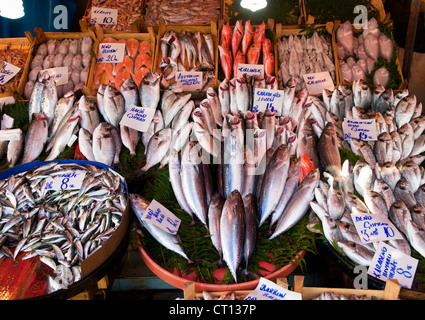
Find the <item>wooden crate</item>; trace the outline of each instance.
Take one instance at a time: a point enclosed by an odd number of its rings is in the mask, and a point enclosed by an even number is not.
[[[218,49],[219,39],[217,29],[217,21],[211,21],[209,25],[167,25],[161,18],[158,28],[156,45],[155,56],[153,67],[153,71],[161,74],[162,70],[158,67],[163,57],[160,47],[161,43],[161,39],[167,31],[173,31],[179,34],[181,31],[185,31],[193,33],[198,31],[204,34],[211,33],[214,43],[215,47],[214,54],[215,54],[214,61],[215,64],[214,69],[215,80],[210,82],[209,85],[215,88],[217,87],[218,75]]]
[[[149,27],[147,33],[138,33],[126,32],[122,33],[114,32],[106,32],[102,29],[100,27],[96,27],[94,31],[96,35],[97,41],[97,46],[95,49],[96,62],[97,60],[99,46],[105,38],[109,37],[113,38],[117,40],[127,40],[132,38],[136,39],[140,41],[148,41],[150,45],[150,51],[152,59],[152,70],[154,65],[156,46],[156,37],[153,28]],[[97,87],[94,82],[94,75],[97,63],[95,63],[94,68],[93,77],[91,80],[91,84],[90,89],[94,96],[96,93]]]
[[[185,282],[184,287],[184,300],[196,300],[200,299],[203,300],[203,292],[197,291],[196,287],[194,282]],[[213,299],[217,299],[226,294],[232,292],[236,296],[246,296],[254,290],[236,290],[232,291],[230,290],[228,291],[213,291],[215,292],[209,291],[208,293]],[[276,284],[288,290],[288,283],[286,278],[276,278]]]
[[[22,96],[28,75],[34,49],[34,39],[26,37],[20,38],[4,38],[0,39],[0,51],[8,48],[13,49],[22,49],[27,51],[27,56],[24,67],[22,68],[22,72],[19,76],[19,79],[14,83],[14,79],[11,79],[8,83],[8,92],[0,93],[0,97],[16,96],[17,95]]]
[[[323,293],[330,292],[344,295],[348,297],[352,295],[359,296],[365,296],[369,300],[375,299],[388,300],[398,300],[401,287],[396,279],[392,279],[387,280],[384,290],[363,289],[339,288],[313,287],[304,287],[304,276],[294,276],[294,282],[293,291],[297,292],[302,294],[302,300],[311,300],[316,298]]]
[[[276,39],[276,34],[275,29],[276,25],[274,20],[273,19],[269,19],[265,22],[266,26],[266,30],[267,29],[271,32],[274,50],[275,62],[275,73],[276,79],[278,74],[277,73],[278,69],[277,66],[277,62],[278,58],[276,54],[276,45],[274,40]],[[228,23],[229,21],[228,17],[225,17],[225,18],[219,21],[219,42],[221,39],[221,32],[224,24]],[[253,25],[254,28],[259,26],[257,25]],[[221,63],[217,65],[221,68]],[[220,79],[221,81],[217,83],[220,84],[223,79]],[[231,26],[233,31],[234,26]]]
[[[407,88],[408,84],[407,80],[404,79],[400,64],[399,58],[400,57],[396,56],[396,61],[398,73],[400,74],[401,78],[401,84],[398,89],[394,89],[392,90],[396,93],[401,90]],[[341,25],[341,21],[337,20],[335,21],[334,22],[334,32],[333,30],[334,36],[335,47],[334,49],[336,53],[336,35],[337,31]],[[346,82],[348,81],[343,82],[340,76],[340,71],[339,73],[340,67],[339,60],[336,61],[336,66],[338,66],[338,70],[339,84],[343,84],[351,86],[351,83]],[[386,15],[384,19],[380,20],[379,23],[386,22],[390,21],[390,16]],[[360,33],[363,31],[355,29],[352,25],[353,32],[356,33]]]
[[[334,22],[328,22],[328,23],[314,26],[317,28],[322,28],[323,26],[331,36],[332,41],[331,42],[334,60],[335,70],[335,88],[340,84],[340,76],[338,58],[336,47],[336,42],[335,33]],[[276,40],[284,36],[295,35],[301,35],[305,33],[302,28],[295,28],[292,26],[287,26],[280,24],[276,24]],[[280,64],[277,47],[277,40],[274,44],[275,48],[276,62],[277,76]],[[279,83],[280,89],[282,89],[282,87]]]
[[[30,32],[26,32],[27,38],[33,38],[34,44],[34,54],[35,54],[37,46],[48,41],[50,39],[62,40],[67,39],[80,39],[87,35],[93,39],[92,51],[97,52],[95,51],[98,46],[96,36],[92,29],[85,32],[43,32],[42,28],[36,27],[34,30],[35,37],[34,38]],[[94,54],[93,55],[90,64],[89,71],[84,89],[83,90],[86,95],[91,95],[90,88],[92,85],[93,74],[96,60]],[[25,80],[24,87],[28,79],[28,72],[24,80]]]

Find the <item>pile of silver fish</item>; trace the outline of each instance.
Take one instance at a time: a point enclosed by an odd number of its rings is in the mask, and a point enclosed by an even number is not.
[[[174,82],[177,71],[203,71],[203,87],[206,88],[209,82],[215,79],[215,56],[216,40],[211,33],[203,33],[199,31],[194,32],[190,32],[183,30],[179,32],[169,30],[165,32],[160,41],[160,48],[161,54],[158,67],[162,70],[163,77],[162,82],[162,87],[166,88],[170,83]]]
[[[119,226],[127,204],[127,192],[123,178],[114,171],[102,169],[92,165],[72,163],[63,163],[52,161],[24,172],[12,175],[0,182],[1,223],[0,240],[0,255],[13,259],[17,259],[18,255],[22,254],[21,260],[39,257],[41,261],[54,270],[54,274],[47,277],[47,294],[65,288],[81,279],[81,262],[102,246]],[[86,174],[80,189],[55,190],[48,187],[49,179],[56,174],[69,174],[80,170]]]
[[[362,29],[362,33],[358,36],[354,36],[353,28],[351,22],[347,21],[342,24],[336,32],[336,45],[340,68],[340,74],[342,82],[346,81],[350,83],[361,79],[366,81],[366,76],[374,70],[379,58],[382,57],[389,63],[393,60],[393,40],[380,31],[377,19],[373,18],[367,22],[367,28]],[[380,84],[386,88],[388,84],[390,76],[388,69],[384,66],[375,71],[373,79],[374,87]]]
[[[93,40],[89,35],[85,35],[79,39],[65,39],[61,40],[55,39],[50,39],[38,46],[30,65],[30,71],[28,77],[28,81],[25,86],[24,91],[24,98],[29,100],[36,86],[39,72],[46,69],[62,67],[68,67],[68,72],[69,78],[68,83],[56,87],[57,99],[61,97],[66,93],[70,91],[76,91],[83,88],[86,83],[92,59],[92,54]]]
[[[311,37],[307,37],[304,35],[291,35],[278,38],[276,42],[279,61],[279,67],[278,74],[282,87],[286,86],[289,80],[293,78],[304,85],[304,80],[303,75],[311,73],[315,73],[329,71],[331,77],[335,82],[336,78],[334,60],[331,42],[326,39],[325,35],[320,35],[315,31]]]
[[[228,22],[223,25],[221,30],[219,50],[221,66],[225,79],[229,80],[238,76],[237,72],[238,64],[258,64],[262,62],[264,66],[264,72],[266,76],[275,76],[275,64],[274,47],[271,39],[266,37],[266,25],[263,21],[259,26],[252,26],[249,19],[243,25],[242,20],[237,20],[233,29]]]

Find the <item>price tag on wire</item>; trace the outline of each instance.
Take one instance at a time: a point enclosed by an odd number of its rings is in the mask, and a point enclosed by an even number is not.
[[[165,207],[154,199],[153,199],[147,209],[145,214],[143,215],[142,220],[144,220],[155,225],[156,226],[169,233],[174,235],[177,234],[181,221],[181,220]]]
[[[80,189],[85,178],[86,172],[82,170],[71,170],[67,171],[64,171],[53,174],[50,178],[47,178],[46,184],[44,188],[46,191],[51,190],[59,191],[72,190],[76,190]]]

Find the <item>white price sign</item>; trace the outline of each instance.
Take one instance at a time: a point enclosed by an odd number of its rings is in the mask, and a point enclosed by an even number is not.
[[[324,89],[333,90],[334,88],[334,84],[331,77],[329,72],[327,71],[325,72],[314,73],[304,74],[303,77],[309,94],[313,95],[320,94],[322,93]]]
[[[182,221],[178,218],[171,212],[169,210],[154,199],[153,199],[147,209],[145,214],[143,215],[141,219],[153,224],[158,227],[167,232],[176,235],[181,222]]]
[[[355,119],[345,118],[343,122],[343,127],[344,139],[347,140],[354,138],[362,140],[374,141],[377,140],[377,127],[375,119],[365,119],[361,120],[359,119]]]
[[[18,67],[6,62],[3,62],[3,65],[1,69],[0,67],[0,85],[2,85],[6,83],[16,75],[16,74],[22,69]]]
[[[284,95],[284,91],[282,90],[255,88],[254,93],[254,98],[252,110],[254,112],[265,112],[266,109],[270,109],[271,111],[276,112],[276,115],[280,115],[282,108]]]
[[[398,230],[386,216],[377,214],[351,214],[352,218],[358,234],[359,234],[361,241],[365,244],[373,242],[389,240],[394,239],[402,239],[403,237],[401,233]]]
[[[244,300],[302,300],[302,294],[292,291],[286,289],[265,278],[261,277],[258,284],[254,290],[246,296]]]
[[[99,46],[98,56],[97,61],[97,63],[118,63],[123,61],[125,52],[125,48],[126,44],[124,43],[101,43]]]
[[[71,171],[66,171],[55,173],[51,177],[47,179],[46,184],[44,188],[46,190],[56,190],[54,191],[63,190],[61,191],[68,190],[76,190],[80,189],[84,180],[87,171],[79,170],[73,170]]]
[[[129,108],[121,119],[120,124],[142,132],[146,132],[147,131],[157,109],[151,108],[139,107],[134,105]]]
[[[264,78],[264,65],[256,64],[240,64],[239,62],[237,69],[237,76],[238,78],[242,77],[243,74],[246,74],[248,76],[253,76],[256,78]]]
[[[47,71],[50,77],[54,77],[53,78],[57,86],[66,84],[69,82],[69,78],[68,67],[59,67],[57,68],[52,68],[43,70],[43,71]]]
[[[184,91],[197,91],[202,89],[203,85],[203,72],[201,71],[195,71],[193,72],[177,72],[176,79],[176,81],[181,83],[183,92]]]
[[[92,7],[91,9],[91,13],[90,20],[91,18],[91,23],[96,24],[112,25],[116,25],[117,23],[118,13],[118,9],[114,9],[97,7]]]
[[[411,288],[418,264],[418,260],[396,249],[391,246],[381,242],[377,245],[376,251],[368,270],[368,274],[380,280],[385,281],[388,279],[397,279],[399,283],[402,287]]]

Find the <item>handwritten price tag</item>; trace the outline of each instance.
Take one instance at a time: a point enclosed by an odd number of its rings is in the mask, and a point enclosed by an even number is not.
[[[252,112],[265,112],[266,109],[270,109],[272,111],[276,112],[276,115],[280,115],[282,109],[284,94],[284,90],[263,89],[259,88],[255,88],[254,93],[254,98]]]
[[[175,216],[175,215],[162,205],[154,199],[150,204],[145,213],[141,219],[153,224],[165,231],[171,234],[177,234],[181,221],[180,219]]]
[[[301,300],[302,298],[301,294],[293,291],[287,290],[280,286],[269,280],[261,277],[257,286],[254,290],[246,296],[244,300]]]
[[[118,11],[117,9],[113,9],[96,7],[92,7],[91,10],[91,14],[90,18],[91,23],[95,24],[116,25],[117,23]]]
[[[327,89],[332,90],[334,89],[334,84],[331,77],[329,72],[327,71],[325,72],[314,73],[304,74],[303,77],[309,94],[314,95],[323,93],[323,89]]]
[[[69,80],[69,78],[68,67],[59,67],[57,68],[52,68],[43,70],[43,71],[47,71],[50,76],[53,77],[54,80],[57,86],[67,84]]]
[[[248,76],[253,76],[256,78],[264,78],[264,65],[256,64],[240,64],[239,62],[237,70],[237,76],[238,78],[245,74]]]
[[[46,190],[64,191],[65,190],[76,190],[80,189],[85,178],[86,172],[82,170],[75,170],[71,171],[65,171],[57,173],[48,178],[46,184],[44,188]]]
[[[155,114],[156,109],[152,108],[139,107],[135,106],[131,106],[121,119],[120,124],[142,132],[146,132],[147,131],[152,120]]]
[[[176,81],[181,83],[183,92],[184,91],[194,91],[201,90],[203,86],[203,75],[202,71],[195,71],[193,72],[177,72],[176,79]]]
[[[351,214],[354,224],[362,242],[366,244],[373,242],[389,240],[394,239],[402,239],[403,237],[396,227],[392,224],[388,217],[382,215],[376,214]]]
[[[399,283],[402,287],[411,288],[418,264],[418,260],[384,243],[379,243],[377,246],[376,251],[368,270],[368,274],[385,282],[388,279],[397,279]]]
[[[14,76],[22,69],[18,67],[6,62],[3,62],[3,67],[1,71],[0,69],[0,85],[2,85],[6,83],[14,77]]]
[[[343,122],[343,127],[344,139],[347,140],[354,138],[362,140],[368,140],[372,141],[377,140],[377,127],[375,119],[365,119],[365,120],[345,118]]]
[[[117,63],[122,62],[124,57],[125,51],[125,43],[101,43],[99,46],[98,56],[97,61],[97,63]]]

